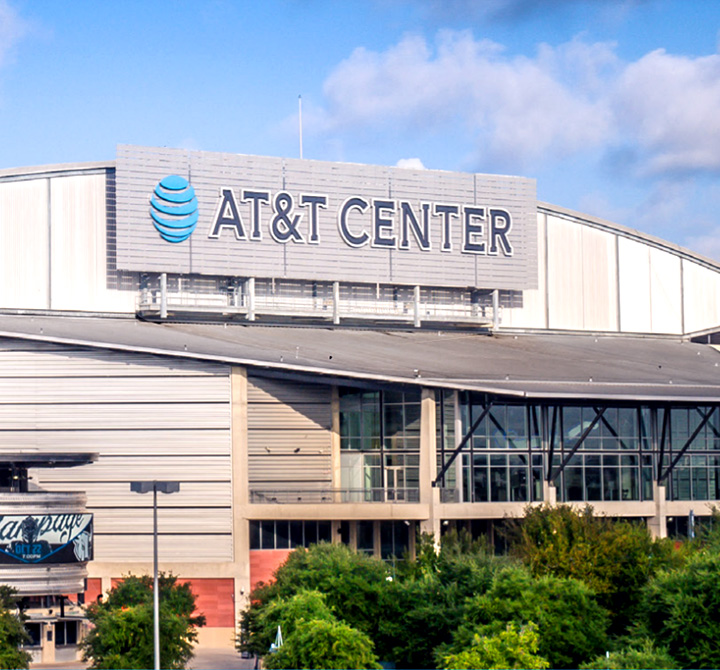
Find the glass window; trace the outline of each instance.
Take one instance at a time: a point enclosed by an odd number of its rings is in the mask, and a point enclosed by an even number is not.
[[[374,552],[374,521],[357,521],[357,550],[360,552],[372,555]]]

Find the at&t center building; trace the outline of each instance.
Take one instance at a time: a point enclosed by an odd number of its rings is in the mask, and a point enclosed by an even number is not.
[[[0,450],[6,469],[0,484],[0,510],[18,523],[37,514],[37,496],[71,496],[93,546],[75,560],[74,585],[26,587],[24,593],[62,593],[94,599],[127,573],[148,573],[152,565],[152,498],[131,492],[131,480],[178,481],[179,492],[159,497],[159,565],[190,582],[209,624],[199,633],[202,645],[232,644],[234,625],[253,585],[267,579],[293,548],[321,541],[342,543],[385,559],[413,551],[416,532],[465,528],[500,543],[498,528],[508,516],[521,516],[528,503],[589,503],[601,514],[644,520],[657,536],[687,533],[690,512],[700,520],[720,498],[720,354],[714,346],[720,330],[720,264],[647,234],[538,201],[532,179],[139,147],[119,146],[115,161],[0,170]],[[22,559],[3,535],[0,550],[14,563],[0,566],[0,580],[19,584]],[[72,647],[74,637],[63,627],[55,629],[55,645]],[[51,576],[65,564],[44,565],[39,553],[34,562]],[[12,487],[14,472],[25,473],[25,491]],[[55,612],[48,625],[64,625]]]

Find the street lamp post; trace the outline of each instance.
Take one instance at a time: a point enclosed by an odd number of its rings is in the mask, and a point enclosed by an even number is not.
[[[160,670],[160,644],[159,621],[159,594],[158,571],[158,540],[157,517],[157,495],[158,491],[169,494],[179,491],[181,484],[177,481],[163,481],[154,480],[150,481],[134,481],[130,483],[131,491],[143,494],[152,491],[153,495],[153,614],[154,632],[153,636],[154,642],[154,670]]]

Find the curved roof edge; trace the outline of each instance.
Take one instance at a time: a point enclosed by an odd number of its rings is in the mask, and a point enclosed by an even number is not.
[[[701,264],[714,270],[720,271],[720,262],[714,260],[656,236],[616,223],[597,217],[560,206],[538,201],[536,209],[540,212],[558,215],[562,218],[579,220],[593,227],[622,235],[622,236],[649,244],[653,246]]]
[[[48,176],[54,176],[76,174],[90,174],[110,169],[114,169],[116,164],[115,160],[105,161],[83,162],[68,163],[0,169],[0,181],[10,181],[28,178],[40,178]]]

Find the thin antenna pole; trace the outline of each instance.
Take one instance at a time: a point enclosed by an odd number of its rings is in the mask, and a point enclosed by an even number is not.
[[[299,155],[300,159],[303,159],[303,137],[302,130],[303,132],[302,123],[302,99],[300,94],[298,97],[298,108],[299,130]]]

